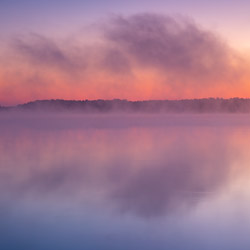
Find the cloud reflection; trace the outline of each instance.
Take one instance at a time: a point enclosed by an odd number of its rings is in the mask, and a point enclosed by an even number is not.
[[[69,199],[77,206],[95,199],[104,206],[112,206],[115,211],[129,213],[144,217],[150,217],[161,216],[178,211],[190,209],[198,204],[201,199],[205,199],[209,196],[219,191],[229,180],[232,161],[239,153],[230,142],[233,138],[235,128],[228,128],[224,131],[202,126],[176,127],[171,126],[165,127],[153,127],[139,128],[130,124],[129,128],[115,129],[87,128],[52,130],[45,126],[28,130],[22,127],[13,133],[6,133],[6,128],[2,129],[1,136],[0,151],[2,156],[0,177],[2,190],[17,198],[26,197],[36,197],[47,200],[52,197],[59,202]]]

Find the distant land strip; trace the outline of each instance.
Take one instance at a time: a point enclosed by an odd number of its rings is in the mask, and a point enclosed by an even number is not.
[[[143,113],[250,113],[250,98],[232,98],[228,99],[218,98],[205,98],[203,99],[195,99],[173,100],[156,100],[134,101],[123,100],[119,99],[107,100],[63,100],[59,99],[45,100],[40,100],[29,102],[27,103],[9,107],[4,106],[0,106],[0,111],[5,111],[50,112],[71,112],[94,113],[107,113],[111,112],[136,113],[142,112]]]

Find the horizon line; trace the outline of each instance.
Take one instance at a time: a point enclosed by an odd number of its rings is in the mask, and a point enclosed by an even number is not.
[[[108,99],[100,99],[102,98],[96,99],[62,99],[58,98],[54,99],[38,99],[12,105],[2,105],[0,102],[0,107],[3,108],[12,108],[20,106],[27,104],[38,102],[49,101],[68,101],[83,102],[88,101],[92,102],[97,101],[118,101],[137,102],[141,102],[160,101],[182,101],[201,100],[215,99],[226,100],[239,99],[246,100],[250,100],[250,97],[232,97],[228,98],[220,97],[203,97],[201,98],[192,98],[172,99],[150,99],[136,100],[122,99],[118,98]]]

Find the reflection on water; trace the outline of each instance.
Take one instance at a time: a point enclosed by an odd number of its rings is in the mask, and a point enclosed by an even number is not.
[[[95,116],[84,117],[78,116],[35,116],[13,115],[0,117],[0,232],[1,238],[0,249],[87,249],[244,249],[250,249],[249,231],[250,227],[250,191],[248,182],[250,175],[248,168],[250,161],[250,118],[238,115],[182,116]]]

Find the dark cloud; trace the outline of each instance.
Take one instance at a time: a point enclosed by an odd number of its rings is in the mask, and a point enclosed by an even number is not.
[[[128,58],[119,50],[115,49],[105,49],[101,60],[101,64],[100,66],[114,73],[130,73],[131,69],[130,63]]]
[[[202,30],[191,20],[183,18],[178,19],[167,16],[163,16],[155,14],[141,14],[132,16],[127,18],[119,16],[114,18],[106,25],[105,32],[105,37],[122,51],[128,53],[141,67],[150,67],[161,70],[167,74],[174,74],[178,79],[180,74],[186,77],[190,77],[196,82],[196,77],[206,79],[223,79],[228,77],[232,77],[232,73],[236,73],[232,63],[238,60],[232,50],[221,40],[211,32]]]
[[[84,58],[77,57],[71,52],[69,47],[64,44],[63,46],[60,46],[55,42],[51,39],[36,34],[32,34],[24,39],[16,38],[13,42],[14,49],[20,53],[24,58],[29,60],[31,63],[36,64],[40,66],[55,67],[62,70],[70,71],[74,71],[80,69],[84,69],[86,65]]]

